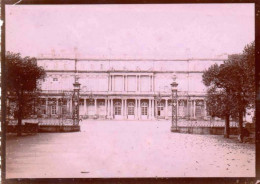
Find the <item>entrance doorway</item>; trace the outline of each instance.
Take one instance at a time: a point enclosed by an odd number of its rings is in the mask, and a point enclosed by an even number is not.
[[[164,111],[164,104],[165,103],[162,102],[158,103],[157,110],[157,114],[158,118],[161,118],[165,116]]]
[[[143,102],[142,104],[141,102],[141,119],[148,119],[148,103],[147,102]]]
[[[115,119],[121,119],[122,117],[122,111],[121,102],[115,102],[114,107],[114,111]]]
[[[127,110],[128,115],[127,118],[130,119],[134,119],[135,118],[134,114],[135,116],[135,106],[134,102],[129,102],[128,105],[128,112]]]

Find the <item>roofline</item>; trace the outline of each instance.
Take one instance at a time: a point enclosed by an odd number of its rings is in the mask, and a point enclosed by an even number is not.
[[[221,58],[196,58],[180,59],[116,59],[105,59],[89,58],[37,58],[37,60],[69,60],[86,61],[199,61],[223,61],[228,59]]]

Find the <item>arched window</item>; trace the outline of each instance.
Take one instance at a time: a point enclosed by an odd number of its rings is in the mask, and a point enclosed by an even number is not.
[[[134,115],[134,102],[129,102],[128,105],[128,115]]]
[[[51,113],[52,115],[56,114],[56,105],[52,105],[51,108]]]
[[[158,107],[164,107],[164,103],[163,102],[159,102],[161,103],[158,103]]]
[[[163,111],[164,109],[164,104],[165,103],[162,102],[158,103],[158,107],[157,105],[158,111]]]
[[[80,99],[79,104],[79,105],[83,106],[84,104],[84,99]]]
[[[143,115],[147,115],[148,107],[148,103],[147,102],[143,102],[141,105],[141,114]]]
[[[179,106],[184,106],[185,104],[186,103],[182,100],[179,100]]]
[[[121,103],[120,102],[116,102],[115,105],[115,115],[121,115]]]

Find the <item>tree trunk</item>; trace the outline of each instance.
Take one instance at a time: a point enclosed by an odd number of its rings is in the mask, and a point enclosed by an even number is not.
[[[21,108],[19,104],[18,114],[18,118],[17,116],[18,121],[17,128],[17,136],[21,136],[22,134],[22,117]]]
[[[244,138],[243,131],[243,111],[240,111],[239,114],[239,129],[240,141],[243,142],[243,136]]]
[[[23,115],[22,110],[22,97],[23,93],[19,93],[21,94],[18,93],[18,114],[17,119],[18,119],[17,130],[17,136],[21,136],[22,134],[22,113]]]
[[[243,112],[241,112],[243,111],[239,112],[239,133],[242,134],[243,130]]]
[[[230,117],[231,116],[227,115],[225,117],[225,127],[224,134],[224,138],[229,138],[230,132]]]

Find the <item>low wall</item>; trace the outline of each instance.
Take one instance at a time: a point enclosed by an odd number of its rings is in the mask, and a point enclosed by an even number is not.
[[[178,132],[182,133],[197,134],[205,134],[220,135],[224,135],[224,127],[196,127],[178,126]],[[238,128],[236,127],[230,127],[230,135],[238,135]]]
[[[76,132],[80,131],[80,127],[79,125],[67,126],[50,125],[44,125],[38,126],[37,131],[35,132],[28,131],[26,127],[23,124],[22,126],[22,132],[25,133],[35,133],[40,132],[38,133],[45,132]],[[15,125],[8,125],[7,128],[7,133],[17,133],[17,126]]]
[[[42,132],[76,132],[80,131],[80,127],[79,125],[67,126],[57,126],[41,125],[43,126],[39,126],[39,130],[40,134]]]

